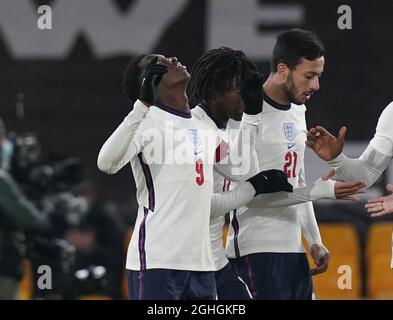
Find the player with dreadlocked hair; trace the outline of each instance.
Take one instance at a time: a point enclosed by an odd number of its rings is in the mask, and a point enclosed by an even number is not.
[[[255,150],[255,143],[258,132],[263,101],[262,80],[254,63],[245,56],[244,52],[225,47],[221,47],[209,51],[198,59],[192,69],[190,82],[188,88],[188,95],[192,106],[197,105],[192,110],[193,117],[199,118],[212,129],[217,131],[222,137],[222,142],[216,153],[216,168],[214,174],[214,192],[228,191],[232,181],[244,180],[253,175],[258,167]],[[218,300],[236,300],[253,299],[247,286],[235,268],[226,257],[224,248],[222,244],[222,230],[225,223],[224,215],[217,217],[211,214],[210,223],[210,236],[213,255],[217,270],[215,274]],[[242,168],[237,176],[229,177],[218,169],[226,159],[231,161],[232,154],[239,155],[237,148],[242,151]],[[230,144],[229,131],[227,127],[229,119],[241,122],[239,130],[230,130],[236,132],[234,142]],[[242,134],[250,133],[249,144],[242,145]],[[234,127],[238,129],[238,124]]]
[[[233,49],[226,47],[214,49],[209,51],[199,59],[194,65],[191,72],[192,77],[188,87],[188,94],[191,104],[194,105],[203,101],[209,105],[216,102],[219,97],[224,98],[225,94],[231,93],[231,91],[239,91],[241,84],[245,81],[246,77],[254,76],[253,81],[259,80],[262,83],[258,76],[258,70],[255,64],[247,58],[243,51]],[[220,103],[220,108],[217,120],[223,121],[225,125],[230,118],[240,121],[244,108],[242,104],[240,94],[237,95],[236,105],[227,105],[222,108],[222,103]],[[248,105],[253,109],[250,114],[257,114],[259,110],[254,104]]]

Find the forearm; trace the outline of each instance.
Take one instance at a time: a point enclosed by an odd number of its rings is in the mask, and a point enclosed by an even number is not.
[[[328,162],[336,171],[335,180],[350,181],[359,180],[365,183],[368,187],[375,183],[375,182],[391,162],[392,158],[379,152],[370,145],[369,145],[361,156],[357,159],[349,158],[343,154],[341,154],[332,160]]]
[[[211,217],[223,215],[232,210],[243,206],[253,198],[255,194],[255,190],[249,182],[243,182],[238,185],[233,189],[227,192],[215,193],[213,194],[211,206]]]
[[[245,180],[257,173],[259,167],[258,162],[258,158],[255,149],[259,129],[260,119],[260,114],[254,115],[243,114],[243,116],[238,133],[234,141],[230,141],[229,148],[230,151],[228,156],[222,161],[217,163],[214,168],[216,172],[228,179],[228,180],[235,181]]]
[[[299,205],[299,215],[301,226],[302,233],[307,241],[309,248],[314,244],[322,245],[322,242],[320,234],[313,207],[312,202],[307,202]]]
[[[324,199],[336,199],[334,189],[335,181],[330,180],[324,181],[320,179],[311,184],[311,185],[294,189],[292,193],[284,192],[278,192],[267,194],[262,194],[255,197],[249,202],[245,205],[250,208],[272,208],[285,207],[302,203],[310,201],[314,201]]]
[[[98,156],[97,163],[98,168],[105,173],[112,174],[118,171],[135,156],[138,148],[133,142],[137,129],[141,122],[145,119],[148,109],[143,103],[137,100],[134,105],[133,109],[125,118],[104,144],[101,149]]]

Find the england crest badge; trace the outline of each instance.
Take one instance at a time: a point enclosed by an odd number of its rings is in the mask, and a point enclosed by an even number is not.
[[[197,147],[201,145],[201,140],[197,129],[189,129],[189,137],[194,146]]]
[[[293,123],[284,123],[284,132],[285,136],[289,141],[293,141],[295,139],[296,133],[295,124]]]
[[[189,137],[191,141],[194,146],[194,156],[197,157],[201,157],[202,149],[201,142],[201,138],[197,129],[188,129]]]

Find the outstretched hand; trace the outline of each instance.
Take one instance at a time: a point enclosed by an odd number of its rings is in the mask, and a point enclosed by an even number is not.
[[[371,217],[377,217],[393,213],[393,185],[389,184],[388,184],[386,188],[391,194],[383,197],[380,197],[367,200],[369,201],[365,204],[365,208],[367,208],[367,212],[371,214]]]
[[[336,137],[324,128],[320,126],[316,126],[315,128],[312,128],[308,131],[306,145],[312,149],[320,158],[326,161],[330,161],[339,155],[343,150],[346,131],[346,127],[341,127],[339,131],[338,137]]]
[[[365,193],[366,184],[360,181],[344,182],[335,181],[334,190],[336,199],[353,201],[354,202],[358,201],[358,198],[354,195],[358,194]],[[335,171],[336,170],[332,169],[321,178],[325,181],[331,178],[335,175]]]

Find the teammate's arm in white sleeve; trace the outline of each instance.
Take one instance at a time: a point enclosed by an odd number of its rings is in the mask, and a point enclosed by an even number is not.
[[[341,154],[332,160],[328,162],[335,170],[336,174],[334,179],[342,181],[350,181],[356,179],[360,180],[365,183],[367,187],[372,186],[375,182],[389,165],[391,163],[392,157],[384,154],[375,149],[371,142],[361,156],[357,159],[349,158],[343,154]]]
[[[380,117],[377,126],[375,135],[362,155],[357,159],[351,159],[342,154],[331,160],[329,164],[336,170],[337,178],[347,181],[354,180],[361,180],[368,186],[372,186],[379,177],[390,164],[393,156],[393,127],[391,123],[393,116],[393,101],[385,108]]]
[[[314,201],[324,199],[336,200],[335,191],[335,181],[329,179],[325,181],[321,179],[318,179],[308,186],[303,187],[295,188],[292,193],[284,192],[277,192],[268,194],[264,194],[258,195],[245,205],[249,208],[274,208],[285,207],[302,203],[310,201]]]
[[[141,101],[137,100],[134,105],[133,109],[107,140],[102,147],[98,155],[97,164],[98,168],[102,171],[109,174],[113,174],[117,172],[135,156],[139,153],[143,145],[142,138],[137,134],[137,130],[141,123],[146,117],[149,108],[144,105]]]
[[[241,124],[235,139],[229,143],[229,155],[217,162],[214,166],[214,170],[222,176],[231,181],[236,181],[245,180],[257,173],[259,167],[257,154],[255,149],[259,128],[261,114],[251,115],[243,113]]]
[[[211,206],[211,217],[216,217],[222,215],[224,215],[230,211],[243,206],[253,198],[256,192],[251,183],[249,182],[241,182],[233,189],[229,191],[217,193],[213,194]]]
[[[311,201],[323,199],[336,199],[335,192],[335,185],[336,181],[319,179],[309,186],[302,187],[294,189],[292,193],[284,192],[277,192],[265,194],[261,194],[254,197],[255,191],[250,182],[241,183],[231,191],[214,194],[212,204],[212,215],[217,215],[224,214],[231,210],[235,209],[242,206],[246,206],[250,208],[272,208],[285,207]]]

